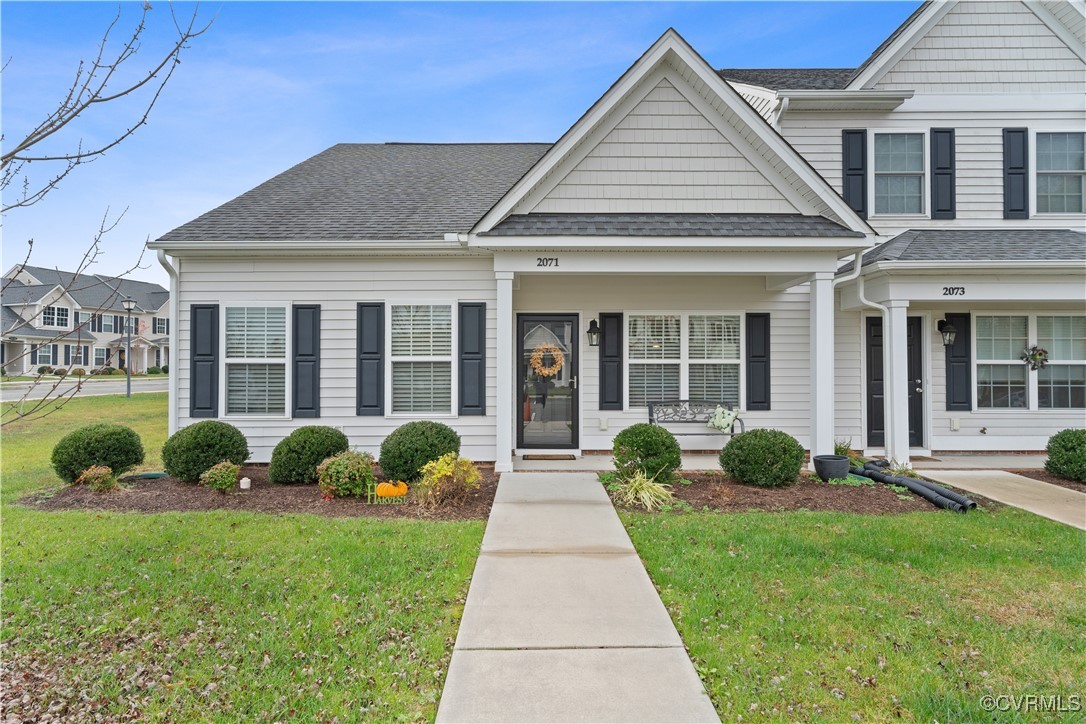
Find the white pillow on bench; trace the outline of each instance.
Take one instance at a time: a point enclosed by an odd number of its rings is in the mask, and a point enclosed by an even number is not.
[[[739,414],[739,410],[731,410],[722,406],[718,406],[707,422],[707,427],[726,433],[730,432]]]

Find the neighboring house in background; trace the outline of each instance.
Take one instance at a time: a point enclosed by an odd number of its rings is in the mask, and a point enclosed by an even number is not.
[[[783,428],[816,454],[832,453],[835,437],[901,461],[937,450],[1039,450],[1054,431],[1082,424],[1086,409],[1085,216],[1083,212],[1084,44],[1081,2],[926,2],[857,69],[715,70],[670,29],[554,144],[338,144],[155,241],[177,307],[170,431],[204,418],[229,420],[245,433],[258,462],[293,428],[318,421],[341,428],[356,447],[375,451],[389,431],[412,418],[440,419],[460,432],[465,455],[511,470],[515,454],[609,450],[616,432],[646,418],[653,400],[706,399],[739,407],[747,427]],[[1049,366],[1031,372],[1017,356],[1033,343],[1050,350]],[[687,449],[719,449],[725,440],[707,433],[680,438]]]
[[[101,275],[79,274],[19,264],[2,277],[0,333],[3,367],[9,375],[33,374],[42,366],[72,370],[78,368],[88,371],[107,366],[125,369],[128,312],[124,309],[123,302],[128,296],[136,302],[132,314],[132,372],[144,372],[150,367],[168,364],[170,323],[169,314],[169,292],[158,284]]]

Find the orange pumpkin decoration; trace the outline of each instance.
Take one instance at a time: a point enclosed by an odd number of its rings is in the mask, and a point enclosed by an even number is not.
[[[407,484],[401,480],[394,483],[390,482],[382,482],[377,485],[375,490],[377,497],[400,497],[406,494],[408,490]]]

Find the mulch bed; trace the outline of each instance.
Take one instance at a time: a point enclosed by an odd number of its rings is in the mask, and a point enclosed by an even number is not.
[[[1053,475],[1042,469],[1009,469],[1006,471],[1076,491],[1086,493],[1086,484]]]
[[[673,485],[672,490],[676,498],[686,502],[696,511],[707,509],[717,512],[744,512],[752,510],[775,511],[804,510],[817,511],[835,511],[877,515],[917,512],[943,512],[938,508],[913,493],[901,493],[908,498],[899,498],[899,494],[881,483],[854,486],[817,482],[803,473],[798,483],[782,488],[762,488],[737,482],[722,473],[704,472],[685,472],[680,474],[683,479],[691,481],[690,485],[679,483]],[[971,496],[979,504],[990,506],[992,501]]]
[[[81,486],[68,486],[55,491],[39,492],[20,502],[44,510],[101,510],[121,512],[153,513],[222,510],[247,511],[277,514],[304,513],[335,517],[407,518],[433,520],[466,520],[487,519],[499,479],[492,466],[478,465],[482,477],[481,484],[461,505],[424,509],[410,500],[402,504],[371,505],[363,498],[340,498],[330,501],[323,500],[316,485],[290,485],[272,484],[267,481],[268,465],[247,465],[242,468],[241,476],[251,478],[251,489],[247,491],[236,490],[225,495],[194,483],[183,482],[170,477],[155,479],[130,479],[121,490],[109,493],[98,493]]]

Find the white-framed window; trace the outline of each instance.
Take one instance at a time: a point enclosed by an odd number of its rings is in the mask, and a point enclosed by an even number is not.
[[[224,308],[224,373],[225,412],[226,416],[283,416],[287,414],[287,310],[285,306],[255,306],[228,306]]]
[[[628,316],[627,330],[628,408],[648,407],[649,402],[680,399],[694,399],[728,403],[740,407],[741,343],[741,316],[737,314],[703,313],[673,314],[633,314]]]
[[[86,312],[76,312],[76,325],[88,329],[89,329],[89,323],[91,318],[91,314]]]
[[[1037,344],[1049,352],[1049,363],[1037,372],[1038,404],[1039,409],[1086,409],[1086,315],[1037,315],[1036,320]]]
[[[925,193],[925,133],[875,133],[873,147],[874,213],[890,215],[903,214],[923,214]]]
[[[101,316],[102,322],[102,332],[107,333],[114,333],[114,315],[109,314],[105,314]]]
[[[69,309],[65,307],[51,305],[44,308],[42,314],[42,325],[48,327],[67,328],[69,321]]]
[[[167,318],[155,317],[153,319],[153,328],[152,333],[158,335],[167,334]]]
[[[390,304],[389,308],[390,332],[389,341],[392,414],[452,414],[452,354],[453,325],[451,304]]]
[[[109,353],[107,348],[95,347],[94,350],[94,367],[103,367],[109,365]]]
[[[1026,409],[1033,410],[1086,408],[1086,316],[1070,314],[1021,314],[975,315],[976,389],[978,409]],[[1033,372],[1021,359],[1022,351],[1035,344],[1049,353],[1049,363],[1043,368]]]
[[[1083,213],[1086,194],[1086,133],[1077,132],[1038,133],[1036,137],[1036,213]]]
[[[36,349],[32,349],[31,360],[31,364],[36,365],[52,365],[57,344],[44,344],[36,347]]]
[[[88,361],[84,355],[88,351],[86,345],[71,345],[71,365],[77,365],[84,366],[88,364]]]

